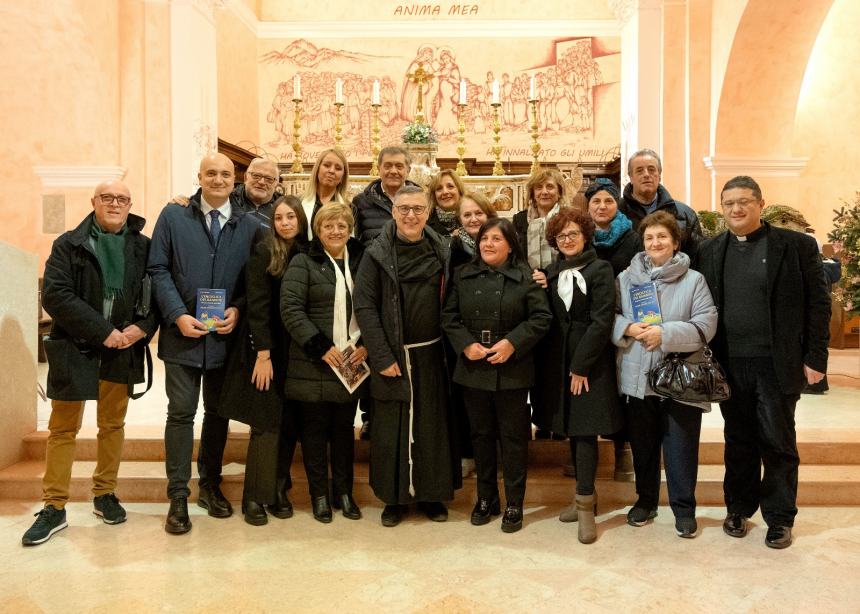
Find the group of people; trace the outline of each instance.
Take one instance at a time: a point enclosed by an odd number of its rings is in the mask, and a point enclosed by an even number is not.
[[[127,403],[144,376],[148,342],[160,326],[158,355],[164,363],[168,402],[165,441],[168,507],[165,531],[187,534],[194,420],[202,387],[204,411],[198,454],[199,506],[218,519],[234,513],[219,486],[230,418],[251,425],[242,502],[242,517],[253,526],[292,516],[290,467],[300,439],[314,519],[328,524],[337,509],[349,520],[363,517],[353,495],[354,419],[361,407],[361,436],[370,438],[370,487],[384,505],[381,523],[397,526],[413,504],[432,521],[442,522],[470,463],[477,475],[477,497],[469,521],[480,526],[500,515],[503,532],[522,528],[531,427],[570,441],[576,496],[558,518],[577,523],[581,543],[596,541],[598,436],[614,439],[618,464],[631,449],[638,498],[627,514],[628,525],[642,526],[657,515],[662,457],[677,535],[687,538],[697,535],[695,493],[702,414],[711,404],[683,402],[660,396],[650,388],[648,374],[667,354],[696,352],[708,341],[727,373],[732,397],[724,402],[726,534],[745,537],[748,518],[761,507],[770,548],[788,547],[795,516],[798,464],[793,412],[802,386],[819,381],[826,371],[830,298],[814,239],[762,223],[763,194],[752,177],[736,176],[720,192],[728,232],[703,242],[696,214],[661,185],[661,160],[653,150],[638,150],[627,163],[630,182],[622,194],[610,180],[598,179],[586,189],[587,211],[571,207],[559,172],[539,169],[527,183],[529,206],[510,220],[498,216],[483,194],[466,191],[457,174],[444,169],[426,190],[408,181],[410,157],[401,147],[384,147],[378,157],[380,176],[348,204],[348,162],[336,148],[320,154],[303,197],[277,195],[277,164],[256,158],[237,187],[232,161],[220,153],[200,161],[200,190],[189,199],[177,198],[161,211],[150,242],[141,232],[145,220],[130,214],[131,194],[120,180],[97,186],[91,215],[56,241],[46,266],[43,302],[54,323],[45,345],[49,360],[48,394],[52,400],[43,503],[22,543],[37,545],[64,528],[75,439],[86,400],[97,400],[99,444],[93,491],[95,512],[111,525],[127,519],[115,492]],[[223,315],[211,326],[196,314],[199,289],[221,289],[225,296]],[[650,286],[659,305],[660,320],[643,319],[632,303],[632,290]],[[366,363],[370,378],[352,386],[337,373],[359,371]],[[502,466],[504,506],[497,482]]]

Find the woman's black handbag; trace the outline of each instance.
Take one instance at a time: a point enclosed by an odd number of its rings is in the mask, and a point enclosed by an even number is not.
[[[730,389],[723,369],[714,358],[702,330],[694,324],[703,344],[702,349],[692,353],[670,353],[655,367],[649,372],[649,384],[653,392],[660,396],[683,402],[721,402],[730,398]]]

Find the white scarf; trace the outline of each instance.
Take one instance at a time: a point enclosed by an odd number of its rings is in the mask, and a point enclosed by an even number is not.
[[[347,328],[347,289],[352,295],[353,289],[353,282],[350,271],[348,251],[344,247],[344,271],[343,273],[335,260],[327,251],[325,252],[332,264],[336,275],[336,282],[333,315],[333,322],[332,339],[336,348],[343,350],[347,345],[355,343],[361,334],[355,316],[354,307],[349,315],[349,324]]]
[[[313,240],[312,219],[317,200],[316,194],[312,195],[305,195],[301,202],[302,207],[306,217],[308,226],[308,240]],[[345,204],[344,200],[341,196],[339,192],[335,192],[334,196],[330,203],[335,203]]]
[[[541,217],[537,205],[530,209],[528,215],[527,242],[527,258],[531,268],[544,268],[550,264],[555,258],[557,251],[550,246],[546,239],[546,225],[551,218],[559,212],[560,208],[560,203],[556,203],[553,208],[549,211],[545,217]]]
[[[573,293],[573,285],[575,280],[576,285],[583,295],[587,295],[587,288],[585,280],[580,271],[585,265],[566,269],[559,274],[558,287],[558,294],[560,298],[564,303],[567,310],[571,308]]]

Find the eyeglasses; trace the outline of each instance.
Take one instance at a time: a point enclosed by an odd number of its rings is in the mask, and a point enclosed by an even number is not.
[[[578,231],[572,231],[568,233],[557,234],[555,238],[557,243],[560,243],[570,241],[574,241],[578,239],[582,236],[582,232]]]
[[[723,208],[728,210],[732,209],[736,205],[742,209],[745,209],[755,203],[759,202],[759,199],[741,198],[742,199],[724,201],[721,203]]]
[[[425,205],[417,205],[413,206],[403,205],[398,205],[395,207],[401,215],[405,216],[411,213],[415,214],[417,216],[424,214],[428,207]]]
[[[270,186],[274,184],[278,180],[274,177],[273,177],[253,172],[247,174],[253,182],[262,182]]]
[[[99,194],[99,198],[102,204],[107,205],[111,204],[115,200],[121,206],[128,206],[132,200],[128,197],[123,195],[103,194]]]

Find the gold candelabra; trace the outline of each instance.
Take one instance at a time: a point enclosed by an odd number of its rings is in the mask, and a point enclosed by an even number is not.
[[[501,127],[500,122],[499,111],[500,103],[492,103],[493,111],[493,138],[494,144],[492,149],[495,159],[492,175],[497,176],[505,175],[505,173],[501,161],[502,146],[500,144],[500,131]]]
[[[531,148],[533,155],[533,159],[530,171],[530,175],[537,173],[539,166],[539,153],[541,149],[541,146],[538,141],[539,133],[539,129],[537,111],[537,99],[531,99],[529,101],[531,108],[532,114],[531,133],[531,137],[533,141]]]
[[[371,139],[372,141],[372,164],[369,175],[374,177],[379,176],[378,157],[380,150],[380,138],[379,115],[379,107],[382,105],[377,103],[371,105],[373,109],[373,123]]]
[[[341,149],[342,135],[342,125],[341,118],[342,108],[345,104],[341,102],[335,102],[336,111],[335,134],[335,149]]]
[[[294,159],[291,168],[291,173],[302,173],[303,169],[301,161],[301,144],[300,139],[301,117],[301,97],[292,99],[294,106],[293,141],[292,147],[294,151]]]
[[[458,104],[459,110],[459,119],[457,145],[456,150],[458,154],[458,161],[455,172],[458,176],[469,176],[463,161],[463,156],[466,150],[465,143],[465,130],[464,115],[467,104]]]

